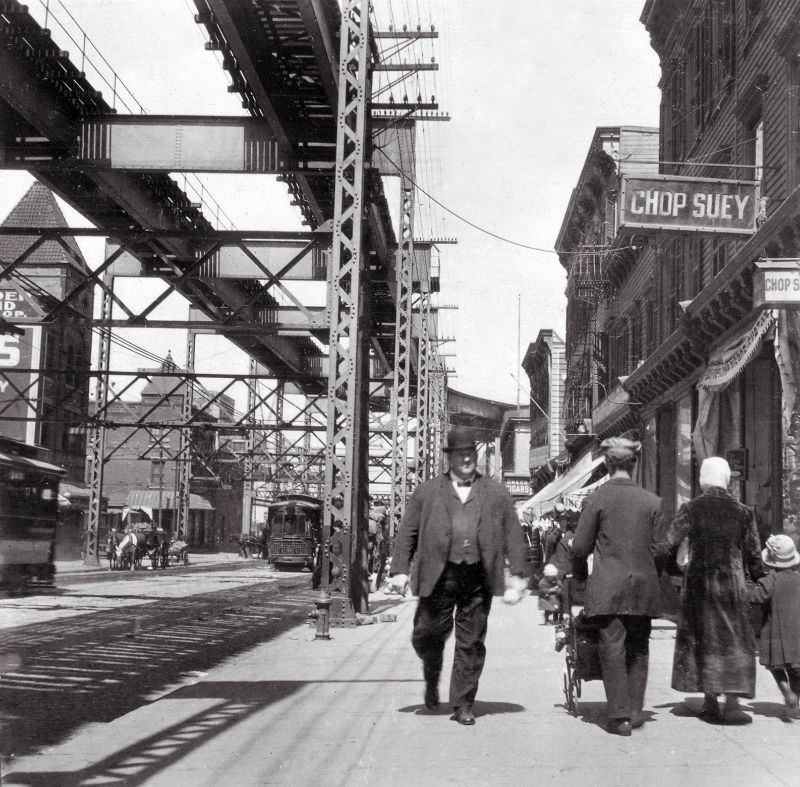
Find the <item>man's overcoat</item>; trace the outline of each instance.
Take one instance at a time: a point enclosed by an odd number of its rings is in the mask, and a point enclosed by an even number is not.
[[[575,557],[587,557],[593,553],[593,568],[587,584],[585,612],[586,616],[605,615],[633,615],[657,617],[661,614],[661,600],[660,587],[654,557],[660,522],[661,498],[643,489],[630,479],[614,478],[589,496],[580,517],[572,545]]]
[[[416,567],[410,576],[413,594],[423,597],[430,596],[447,562],[451,547],[452,515],[456,507],[462,505],[448,474],[443,474],[419,486],[408,501],[404,517],[395,539],[391,568],[392,574],[409,574],[412,559],[416,557]],[[478,500],[477,546],[490,589],[494,595],[503,595],[505,587],[505,557],[508,556],[510,574],[526,575],[525,544],[521,527],[511,497],[505,488],[497,482],[477,476],[469,492]]]

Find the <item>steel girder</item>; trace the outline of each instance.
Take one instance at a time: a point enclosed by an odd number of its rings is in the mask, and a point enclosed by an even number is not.
[[[99,547],[98,540],[102,503],[102,494],[105,459],[106,426],[100,423],[89,431],[89,461],[88,465],[89,497],[85,551],[85,563],[99,563]],[[97,407],[103,409],[107,406],[109,381],[108,372],[110,360],[111,328],[101,327],[99,334],[98,367],[104,374],[98,375],[95,386]],[[112,280],[106,272],[101,307],[101,320],[110,320],[112,309]]]
[[[194,379],[189,375],[184,386],[181,411],[182,425],[179,431],[179,452],[177,470],[177,482],[176,499],[177,517],[175,534],[178,539],[187,540],[190,510],[191,471],[192,463],[191,429],[187,426],[191,419],[194,396]],[[195,372],[196,339],[196,332],[191,330],[187,332],[186,361],[186,369],[191,374]]]
[[[421,290],[417,305],[420,316],[420,334],[418,338],[418,364],[417,415],[416,462],[417,483],[422,483],[430,478],[430,460],[431,436],[430,413],[430,370],[432,347],[430,332],[430,286],[428,278],[423,275],[421,282]]]
[[[370,31],[368,5],[360,0],[348,0],[343,11],[340,40],[333,245],[329,271],[330,325],[328,392],[329,405],[326,452],[325,499],[323,527],[324,548],[322,571],[323,588],[332,594],[331,623],[342,625],[355,624],[355,612],[367,610],[366,560],[362,561],[360,544],[365,540],[366,516],[362,516],[363,490],[367,474],[366,428],[367,392],[367,302],[365,298],[367,272],[363,250],[364,176],[366,133],[370,79],[368,68]],[[341,523],[341,530],[331,535],[332,520],[335,515]],[[342,509],[334,510],[334,497],[342,500]],[[332,567],[330,582],[328,570],[331,561]]]
[[[408,454],[409,437],[411,358],[411,327],[412,273],[414,253],[414,211],[415,207],[413,179],[414,175],[413,157],[409,167],[411,171],[401,179],[400,240],[397,253],[396,277],[397,281],[395,345],[391,413],[393,430],[391,451],[392,467],[392,484],[391,488],[389,534],[392,539],[402,519],[409,489]]]

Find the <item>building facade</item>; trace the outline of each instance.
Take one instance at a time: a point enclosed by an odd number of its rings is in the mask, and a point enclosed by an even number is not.
[[[498,440],[498,452],[501,458],[502,479],[505,486],[515,500],[524,500],[530,495],[529,448],[530,442],[530,417],[528,407],[518,407],[505,412],[501,425]]]
[[[139,401],[115,400],[107,408],[107,421],[117,425],[107,429],[103,494],[108,500],[106,526],[124,527],[130,524],[145,523],[173,532],[177,517],[179,462],[183,461],[179,449],[180,431],[185,383],[179,381],[179,370],[169,354],[160,368],[139,370],[149,380],[141,392]],[[193,389],[193,423],[190,456],[191,465],[189,518],[186,537],[191,546],[215,550],[235,548],[234,538],[241,533],[244,472],[240,455],[235,450],[243,438],[232,426],[229,434],[219,427],[233,422],[233,399],[224,395],[214,397],[214,404],[208,405],[210,396],[196,384]],[[136,423],[160,425],[156,426],[127,426]]]
[[[530,439],[528,465],[532,493],[536,492],[553,478],[556,470],[556,464],[565,448],[565,433],[561,417],[566,363],[564,342],[554,330],[544,329],[539,332],[535,342],[530,344],[522,361],[522,367],[526,374],[530,390],[529,421]]]
[[[602,202],[618,222],[599,255],[606,292],[584,316],[574,303],[568,315],[566,412],[573,423],[590,413],[594,440],[635,429],[643,443],[642,483],[662,496],[667,516],[696,493],[699,461],[710,455],[726,456],[736,473],[736,492],[742,501],[755,508],[763,535],[782,531],[796,536],[800,501],[800,471],[796,460],[800,413],[796,376],[800,366],[798,307],[786,293],[770,291],[763,272],[780,259],[786,277],[800,274],[800,0],[647,0],[641,18],[660,60],[662,101],[658,134],[650,130],[647,153],[626,156],[621,148],[606,161],[597,151],[597,134],[587,164],[593,174],[596,207],[582,211],[574,195],[557,245],[572,280],[585,275],[580,253],[603,214]],[[642,176],[698,189],[691,202],[705,218],[693,227],[670,225],[668,200],[653,195],[653,204],[665,217],[661,225],[638,230],[624,219],[634,204],[625,190],[625,166],[638,161],[649,169]],[[744,232],[721,222],[719,196],[725,190],[752,196],[753,222]],[[579,190],[590,205],[583,174]]]
[[[25,322],[21,333],[8,332],[0,335],[0,364],[3,374],[0,384],[0,435],[48,449],[48,461],[65,468],[66,474],[61,486],[61,518],[57,535],[56,554],[58,559],[80,558],[83,530],[88,504],[84,475],[92,338],[92,328],[75,322],[92,318],[93,292],[91,287],[79,289],[90,269],[73,237],[45,240],[16,264],[34,242],[37,236],[2,236],[0,240],[0,263],[4,269],[12,267],[13,272],[0,283],[3,319],[13,324],[19,318]],[[68,227],[67,222],[52,192],[42,184],[35,181],[3,222],[4,227]],[[59,305],[71,293],[69,306]]]

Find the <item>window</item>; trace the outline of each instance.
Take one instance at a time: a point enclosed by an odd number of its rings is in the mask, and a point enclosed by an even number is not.
[[[762,0],[745,0],[745,11],[747,26],[749,30],[752,30],[758,22],[761,14],[762,6]]]
[[[686,114],[687,110],[686,93],[686,71],[684,63],[678,63],[673,72],[669,84],[669,116],[670,120],[668,148],[665,152],[668,161],[682,161],[687,151],[687,131]]]
[[[735,13],[736,0],[716,0],[707,4],[702,17],[694,29],[689,51],[692,70],[692,106],[695,135],[699,137],[725,95],[736,74],[737,64]]]
[[[636,369],[643,357],[643,343],[642,339],[643,327],[643,318],[641,305],[641,301],[637,301],[632,309],[629,321],[630,329],[630,353],[628,361],[627,371],[632,371]]]
[[[715,239],[712,244],[711,257],[711,272],[713,278],[724,268],[727,263],[727,246],[725,242],[718,239]]]
[[[150,462],[150,486],[157,488],[163,486],[164,480],[164,470],[165,462],[155,460]]]
[[[656,350],[658,339],[658,317],[659,313],[656,300],[651,291],[646,300],[646,337],[645,342],[646,352],[646,356],[650,355]]]
[[[789,118],[789,138],[787,162],[789,167],[790,188],[800,184],[800,53],[792,58],[789,64],[789,83],[787,91]]]

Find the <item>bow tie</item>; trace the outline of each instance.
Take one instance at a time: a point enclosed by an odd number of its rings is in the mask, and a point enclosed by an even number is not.
[[[466,480],[468,481],[457,481],[456,484],[457,487],[471,487],[472,483],[474,483],[470,480]]]

